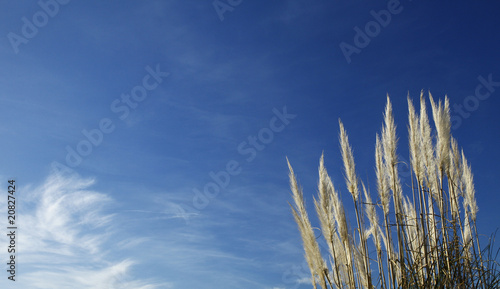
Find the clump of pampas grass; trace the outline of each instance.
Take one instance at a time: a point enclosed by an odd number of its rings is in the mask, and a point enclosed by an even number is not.
[[[343,123],[339,120],[340,131],[339,138],[346,185],[354,205],[357,228],[351,229],[339,194],[325,168],[323,154],[320,159],[319,168],[318,197],[313,199],[318,218],[321,231],[327,246],[329,263],[325,260],[319,246],[306,210],[303,194],[289,161],[290,183],[293,199],[292,212],[302,237],[306,260],[310,268],[312,285],[317,288],[358,288],[500,288],[500,275],[496,261],[492,257],[490,244],[482,250],[479,242],[476,224],[477,208],[472,172],[469,164],[450,132],[449,100],[435,102],[429,92],[429,97],[435,130],[434,137],[429,121],[425,99],[420,93],[420,112],[416,111],[412,101],[408,96],[408,135],[412,181],[411,190],[404,194],[398,172],[397,138],[391,103],[388,96],[381,134],[375,137],[375,170],[378,196],[375,203],[363,182],[357,177],[353,153]],[[377,214],[377,206],[382,211]]]

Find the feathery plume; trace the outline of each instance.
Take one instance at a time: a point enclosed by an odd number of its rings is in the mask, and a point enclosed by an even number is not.
[[[458,150],[458,145],[455,139],[452,136],[451,140],[450,161],[448,181],[449,181],[450,207],[453,219],[456,220],[458,219],[460,214],[458,202],[458,193],[461,188],[461,184],[462,182],[460,177],[458,177],[462,175],[460,156]]]
[[[437,132],[436,155],[438,162],[439,170],[446,173],[448,172],[449,165],[450,135],[451,124],[450,120],[449,105],[449,101],[446,95],[444,105],[442,103],[440,99],[438,104],[436,104],[433,99],[431,94],[429,93],[435,127]]]
[[[390,101],[389,96],[387,96],[387,102],[385,111],[384,116],[384,126],[382,129],[382,143],[384,160],[386,165],[386,170],[389,177],[389,184],[393,193],[395,204],[396,214],[399,214],[401,211],[401,190],[399,177],[397,168],[398,158],[396,152],[397,145],[396,128],[394,121],[392,110],[392,105]]]
[[[287,159],[289,170],[290,186],[292,190],[292,194],[295,205],[295,209],[291,204],[293,215],[300,231],[303,242],[305,252],[305,256],[310,269],[313,280],[315,280],[315,276],[319,277],[320,284],[323,289],[327,289],[324,274],[324,270],[326,267],[325,263],[321,255],[318,244],[314,235],[313,229],[309,220],[305,207],[302,190],[298,185],[293,169]]]
[[[343,125],[343,124],[339,118],[339,124],[340,128],[339,139],[340,140],[342,157],[344,165],[345,176],[346,182],[348,189],[352,196],[355,202],[357,202],[359,196],[359,192],[357,179],[355,171],[355,166],[354,159],[351,146],[349,144],[348,137]]]
[[[396,146],[397,148],[396,127],[394,123],[392,108],[392,105],[390,101],[389,96],[387,96],[387,102],[384,115],[384,125],[382,135],[383,144],[384,152],[384,157],[386,164],[390,167],[395,166],[397,163]]]
[[[316,211],[318,215],[323,235],[329,240],[333,239],[334,229],[334,223],[333,206],[332,197],[329,190],[329,178],[327,174],[326,168],[324,166],[324,157],[322,153],[320,160],[319,173],[318,193],[319,197],[319,202],[315,198],[314,200]]]
[[[475,223],[478,209],[476,202],[475,196],[475,192],[473,180],[473,175],[471,171],[471,167],[468,165],[467,160],[464,155],[462,150],[462,165],[463,173],[462,175],[463,179],[462,179],[464,187],[464,203],[467,207],[472,219]]]
[[[420,183],[422,180],[422,175],[424,170],[423,165],[423,161],[420,157],[420,145],[421,143],[419,129],[419,120],[415,113],[415,109],[412,101],[408,95],[407,99],[409,111],[409,116],[408,114],[409,122],[408,132],[409,136],[409,144],[411,160],[411,166],[415,173],[417,179]]]
[[[377,133],[376,138],[376,151],[375,155],[376,161],[376,166],[377,186],[379,197],[381,201],[382,206],[384,215],[387,215],[389,212],[389,203],[390,199],[388,182],[385,165],[383,159],[383,150],[379,135]]]
[[[420,99],[420,120],[421,150],[421,154],[420,158],[424,161],[426,173],[425,175],[426,179],[426,185],[434,199],[439,200],[439,189],[437,172],[431,135],[431,130],[427,113],[426,104],[422,93]]]

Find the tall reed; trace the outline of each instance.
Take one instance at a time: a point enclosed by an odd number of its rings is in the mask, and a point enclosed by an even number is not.
[[[327,254],[322,254],[305,207],[303,194],[288,159],[290,182],[293,199],[292,212],[302,237],[305,254],[311,273],[311,281],[314,288],[352,288],[500,288],[500,272],[491,254],[492,248],[490,243],[482,252],[476,225],[477,207],[472,173],[463,151],[459,151],[457,142],[451,135],[450,124],[449,100],[435,102],[429,92],[429,98],[435,131],[433,139],[424,96],[421,92],[419,114],[415,109],[412,101],[408,96],[408,136],[411,172],[411,190],[404,194],[398,171],[397,138],[391,103],[388,96],[381,135],[377,134],[375,142],[375,166],[377,202],[373,202],[370,192],[357,176],[353,152],[343,123],[339,120],[339,138],[346,185],[353,201],[357,228],[351,230],[338,190],[334,185],[325,168],[323,154],[320,159],[319,172],[318,195],[314,202],[322,233],[327,245]],[[377,208],[381,209],[382,219],[380,223]],[[329,265],[324,256],[328,255]]]

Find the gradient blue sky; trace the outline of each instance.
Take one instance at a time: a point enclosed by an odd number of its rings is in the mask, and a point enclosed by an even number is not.
[[[300,237],[287,203],[290,199],[285,156],[289,158],[301,183],[310,209],[316,189],[318,159],[324,150],[326,166],[340,190],[345,194],[337,137],[339,117],[345,123],[354,151],[359,176],[373,185],[375,134],[380,131],[387,92],[392,99],[400,140],[399,155],[407,161],[407,94],[417,100],[421,90],[430,90],[436,99],[448,95],[451,105],[462,105],[464,112],[451,110],[455,119],[453,133],[471,163],[477,192],[479,231],[488,236],[498,228],[500,195],[498,191],[499,163],[500,51],[498,3],[465,1],[295,1],[228,1],[236,5],[221,15],[210,1],[67,1],[34,1],[4,1],[0,10],[0,133],[0,181],[4,183],[0,210],[6,224],[7,179],[15,177],[18,187],[18,279],[12,288],[142,288],[235,288],[253,289],[309,288]],[[68,150],[78,150],[78,144],[86,141],[83,130],[96,132],[102,122],[108,131],[77,164],[66,161]],[[216,193],[211,176],[230,167],[229,184]],[[148,94],[126,111],[121,95],[144,91]],[[0,255],[4,264],[8,257],[5,225],[0,226]],[[368,43],[355,42],[356,27],[364,31],[366,24],[373,29]],[[375,27],[373,13],[392,8],[391,19]],[[346,58],[340,44],[364,46]],[[0,272],[0,287],[13,285],[4,269]],[[260,133],[267,143],[252,149],[252,138]],[[489,98],[475,96],[482,79],[493,84],[478,90]],[[54,163],[72,168],[55,174]],[[205,199],[196,194],[207,188],[211,196]],[[53,15],[47,16],[39,3],[53,3],[45,8]],[[285,109],[291,116],[283,121],[279,116]],[[39,26],[36,32],[29,29],[34,20]],[[151,70],[162,71],[156,81]],[[402,176],[409,174],[402,165]],[[140,88],[145,83],[151,90]]]

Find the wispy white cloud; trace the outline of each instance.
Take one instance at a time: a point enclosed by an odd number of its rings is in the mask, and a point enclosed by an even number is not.
[[[102,268],[97,269],[84,266],[65,266],[54,269],[53,267],[45,268],[41,268],[33,272],[23,275],[20,283],[28,285],[27,288],[81,288],[104,289],[114,288],[135,289],[172,288],[167,284],[162,284],[162,287],[158,284],[149,284],[145,281],[135,280],[128,280],[131,268],[135,264],[129,260],[125,260]]]
[[[158,282],[153,280],[134,280],[133,268],[138,263],[131,257],[114,258],[113,256],[123,252],[117,251],[136,246],[148,240],[132,236],[114,246],[109,246],[110,239],[119,229],[115,224],[114,214],[105,214],[103,210],[114,202],[108,195],[88,189],[95,183],[95,179],[85,179],[78,176],[61,176],[51,175],[40,186],[28,186],[27,190],[19,189],[17,204],[22,210],[18,212],[18,249],[16,257],[18,261],[18,288],[91,288],[95,289],[114,288],[136,289],[171,288],[171,284]],[[0,247],[6,248],[8,240],[2,235]],[[8,258],[4,252],[2,259]]]

